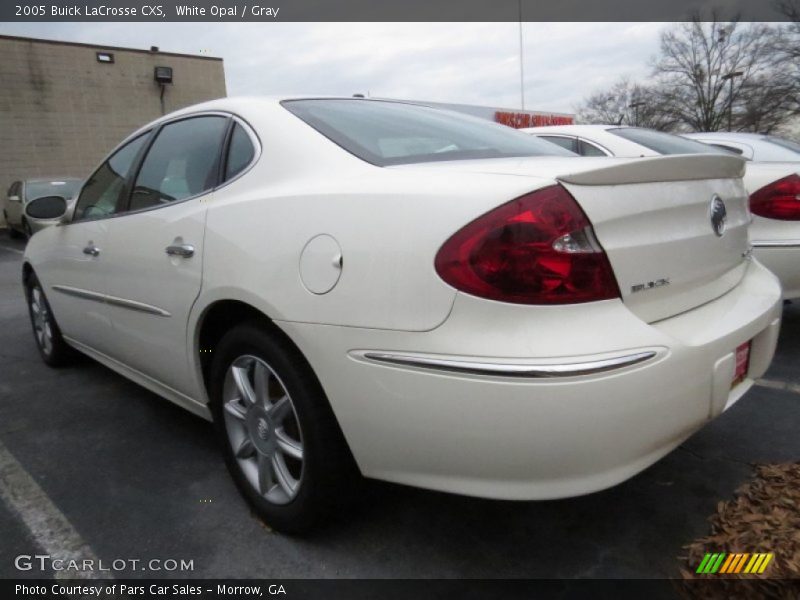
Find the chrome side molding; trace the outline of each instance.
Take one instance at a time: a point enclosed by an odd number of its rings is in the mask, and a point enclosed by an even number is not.
[[[63,285],[53,285],[52,289],[64,294],[121,307],[136,311],[163,317],[170,317],[171,313],[158,307],[132,300],[117,297]]]
[[[474,375],[538,379],[580,376],[601,373],[635,365],[653,359],[658,354],[654,349],[625,355],[591,361],[557,364],[542,363],[538,364],[481,362],[457,358],[438,358],[429,356],[373,351],[351,351],[350,354],[369,361],[399,366],[412,367]]]
[[[757,240],[750,243],[755,248],[800,248],[800,240]]]

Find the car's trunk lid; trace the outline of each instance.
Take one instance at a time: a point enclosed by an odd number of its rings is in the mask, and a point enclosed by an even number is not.
[[[591,221],[597,238],[608,256],[618,282],[623,301],[635,313],[648,322],[660,320],[704,304],[722,295],[738,284],[745,271],[746,256],[749,248],[747,229],[749,218],[746,193],[741,178],[745,166],[742,159],[720,155],[680,155],[637,159],[545,159],[537,158],[433,163],[429,167],[441,169],[465,169],[498,174],[545,177],[556,180],[568,190],[579,203]],[[725,214],[724,231],[715,231],[713,220],[718,219],[724,205]]]

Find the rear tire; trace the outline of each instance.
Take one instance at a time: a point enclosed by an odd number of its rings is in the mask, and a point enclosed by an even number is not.
[[[64,340],[41,285],[35,274],[31,274],[26,283],[25,290],[29,313],[37,347],[44,362],[51,367],[61,367],[72,363],[77,353]]]
[[[224,336],[215,350],[210,373],[211,404],[215,425],[227,466],[238,488],[255,512],[273,529],[288,533],[306,531],[344,501],[359,480],[358,471],[322,388],[310,367],[298,350],[278,333],[256,321],[236,326]]]

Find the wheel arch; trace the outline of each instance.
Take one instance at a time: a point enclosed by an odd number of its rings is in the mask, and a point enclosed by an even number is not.
[[[230,297],[214,299],[198,311],[190,342],[192,361],[196,369],[208,402],[209,379],[215,348],[227,331],[240,324],[248,322],[255,322],[288,344],[306,364],[322,389],[322,384],[313,367],[298,346],[285,331],[278,326],[268,312],[246,300]]]
[[[31,277],[35,276],[35,272],[31,264],[26,259],[22,266],[22,281],[24,292],[27,299],[29,284]]]
[[[333,417],[340,438],[344,443],[353,465],[356,464],[343,431],[323,385],[313,366],[298,346],[284,330],[279,327],[269,315],[252,304],[242,300],[231,298],[221,298],[209,303],[198,312],[191,348],[193,362],[198,374],[206,402],[210,402],[210,375],[215,346],[231,328],[243,323],[255,322],[283,340],[296,352],[296,358],[303,361],[313,376],[323,395],[323,401]]]

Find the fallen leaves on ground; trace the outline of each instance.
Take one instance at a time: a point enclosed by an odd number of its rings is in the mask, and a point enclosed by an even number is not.
[[[715,513],[709,519],[712,534],[694,541],[686,547],[688,555],[682,558],[687,566],[680,571],[685,583],[680,587],[694,598],[718,598],[722,592],[728,598],[797,598],[800,585],[800,463],[756,465],[754,478],[737,490],[733,500],[719,502]],[[763,574],[724,574],[700,575],[695,572],[706,553],[773,553],[774,557]],[[742,585],[744,579],[753,580],[750,585]],[[704,580],[709,585],[701,585]]]

